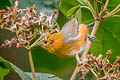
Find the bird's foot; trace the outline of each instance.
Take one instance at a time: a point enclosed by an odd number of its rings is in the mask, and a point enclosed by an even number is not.
[[[97,38],[94,36],[93,36],[88,35],[88,39],[91,41],[93,41]]]

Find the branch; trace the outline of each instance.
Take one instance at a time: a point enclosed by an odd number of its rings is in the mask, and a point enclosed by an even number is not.
[[[108,6],[109,0],[106,0],[106,2],[103,8],[101,8],[101,11],[99,15],[101,17],[104,12],[106,11]]]
[[[30,63],[30,68],[31,66],[33,80],[37,80],[35,78],[35,71],[32,58],[31,52],[30,48],[28,51],[28,55]]]
[[[44,36],[40,36],[30,47],[30,49],[36,45],[43,37]]]
[[[108,5],[109,1],[110,0],[106,0],[105,7],[104,5],[104,10],[107,10]]]
[[[77,65],[70,79],[71,80],[75,80],[78,73],[80,67],[78,66]]]
[[[87,5],[89,8],[94,18],[96,18],[96,16],[97,16],[95,11],[90,2],[88,1],[90,0],[87,0],[88,5],[87,3]]]
[[[104,16],[103,15],[103,19],[105,19],[114,15],[118,12],[120,11],[120,3],[117,7],[110,12]]]
[[[90,36],[95,36],[97,30],[99,26],[100,22],[101,21],[97,20],[96,19],[95,24]],[[88,42],[83,54],[82,53],[82,58],[86,57],[87,54],[90,48],[92,42],[89,40],[88,41]]]
[[[114,15],[111,17],[120,17],[120,15]]]
[[[99,13],[98,8],[97,0],[94,0],[94,6],[96,14],[97,15]]]

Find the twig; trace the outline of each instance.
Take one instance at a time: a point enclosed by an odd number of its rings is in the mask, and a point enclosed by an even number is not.
[[[28,53],[28,54],[30,65],[32,72],[32,74],[33,80],[37,80],[35,78],[35,71],[32,58],[31,51],[29,48]]]
[[[76,77],[78,73],[80,67],[78,66],[77,65],[72,75],[70,80],[75,80]]]
[[[110,0],[106,0],[105,7],[104,5],[104,10],[107,10],[108,5],[109,1]]]
[[[111,17],[120,17],[120,15],[114,15]]]
[[[96,14],[97,15],[99,11],[98,12],[98,7],[97,0],[94,0],[94,6]]]
[[[94,9],[90,3],[89,0],[87,0],[88,5],[87,3],[87,5],[89,8],[94,18],[96,18],[96,13]]]
[[[120,4],[117,4],[119,5],[108,14],[114,13],[118,10],[120,9]]]
[[[75,57],[78,63],[80,63],[80,59],[78,53],[77,54],[76,52]]]
[[[120,3],[116,8],[109,13],[104,16],[103,15],[103,19],[110,17],[114,15],[118,12],[120,11]]]
[[[36,45],[44,36],[40,36],[30,47],[30,49]]]
[[[106,2],[103,8],[101,8],[101,11],[99,15],[101,17],[103,13],[107,10],[107,5],[108,7],[109,0],[106,0]]]
[[[76,76],[78,73],[80,67],[77,65],[73,73],[73,75],[72,75],[70,80],[75,80]],[[80,62],[80,59],[78,54],[76,52],[75,57],[77,61],[79,65]]]
[[[90,70],[94,75],[97,79],[98,80],[98,76],[97,75],[91,67]]]

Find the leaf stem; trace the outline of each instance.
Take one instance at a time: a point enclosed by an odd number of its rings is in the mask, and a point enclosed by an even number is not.
[[[32,74],[33,80],[37,80],[35,78],[35,71],[32,58],[31,50],[29,48],[28,50],[28,54],[30,65],[32,72]]]
[[[98,14],[99,10],[98,12],[98,7],[97,0],[94,0],[94,6],[96,14]]]
[[[87,5],[89,8],[94,18],[96,18],[96,13],[94,9],[89,1],[90,0],[87,0]]]
[[[106,11],[108,6],[109,0],[106,0],[106,2],[104,6],[103,5],[103,9],[101,6],[101,12],[99,14],[100,18],[102,16],[105,11]]]
[[[120,15],[114,15],[111,17],[120,17]]]
[[[120,3],[117,7],[110,12],[104,16],[103,15],[103,19],[105,19],[114,15],[118,12],[120,11]]]
[[[109,1],[110,0],[106,0],[105,7],[104,5],[104,10],[107,10],[108,5]]]
[[[44,36],[40,36],[30,47],[31,48],[35,46],[43,37]]]
[[[97,79],[98,80],[98,76],[91,67],[90,70],[94,75]]]

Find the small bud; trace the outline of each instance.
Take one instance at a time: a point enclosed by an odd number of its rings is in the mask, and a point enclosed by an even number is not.
[[[59,11],[56,10],[54,10],[53,13],[55,14]]]
[[[106,52],[106,56],[108,60],[110,56],[110,55],[112,52],[113,51],[109,50]]]
[[[5,12],[5,10],[0,10],[0,14],[1,13]]]
[[[120,61],[120,56],[117,56],[117,61]]]
[[[23,46],[19,43],[17,43],[16,46],[16,48],[21,48]]]
[[[106,54],[109,55],[112,53],[111,49],[110,51],[109,49]]]

